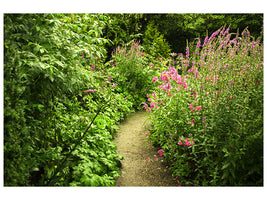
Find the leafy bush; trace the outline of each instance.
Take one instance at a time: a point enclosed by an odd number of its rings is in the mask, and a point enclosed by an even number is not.
[[[122,47],[120,46],[114,51],[112,59],[109,64],[109,68],[107,72],[110,76],[112,81],[116,82],[119,85],[115,88],[117,92],[125,94],[129,101],[133,103],[134,108],[141,108],[141,102],[145,101],[146,95],[153,87],[151,81],[157,70],[152,63],[149,64],[147,55],[142,51],[142,47],[139,43],[135,42],[130,44],[131,45],[128,49],[127,44]]]
[[[170,51],[168,43],[164,38],[163,34],[160,33],[157,28],[153,22],[152,22],[147,25],[146,30],[143,37],[143,45],[145,49],[146,52],[156,58],[159,57],[166,58],[170,57],[169,56]]]
[[[206,37],[202,45],[199,40],[192,54],[187,47],[185,56],[179,54],[180,69],[183,73],[178,74],[178,68],[171,67],[161,73],[159,77],[154,77],[153,80],[158,87],[149,97],[150,105],[145,104],[146,111],[151,112],[150,118],[153,122],[150,132],[150,139],[164,150],[164,155],[173,174],[182,185],[196,185],[247,186],[263,186],[263,46],[260,41],[260,37],[256,42],[251,36],[248,30],[243,30],[241,37],[237,34],[229,34],[229,28],[216,30],[210,37]]]
[[[16,14],[12,15],[6,14],[4,18],[4,145],[4,186],[55,185],[109,185],[114,185],[114,180],[118,175],[121,156],[116,153],[116,148],[112,141],[112,135],[118,128],[116,123],[124,118],[131,111],[132,103],[127,100],[120,94],[115,94],[111,84],[105,85],[105,77],[101,71],[106,54],[104,46],[109,40],[101,38],[102,30],[107,22],[107,18],[100,14],[75,14]],[[91,155],[95,155],[96,159],[92,159]],[[119,109],[116,104],[120,105]]]

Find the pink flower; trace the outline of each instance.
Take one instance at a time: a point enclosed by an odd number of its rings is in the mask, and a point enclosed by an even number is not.
[[[194,112],[193,109],[193,107],[190,103],[189,106],[191,110],[192,114]]]
[[[164,152],[165,151],[161,149],[161,150],[158,151],[159,155],[162,156]]]
[[[159,158],[155,157],[156,161],[158,161],[158,159]]]
[[[193,68],[193,67],[187,71],[190,73],[192,73],[194,71]]]
[[[194,109],[199,111],[202,110],[201,106],[198,106]]]
[[[186,82],[183,82],[183,86],[186,90],[187,86]]]
[[[113,89],[117,84],[118,83],[114,83],[112,86]]]
[[[108,81],[110,82],[111,81],[111,77],[110,75]]]
[[[124,177],[124,175],[121,175],[121,177]]]
[[[182,145],[184,144],[180,141],[179,140],[178,145]]]
[[[84,58],[84,53],[83,51],[82,58]]]
[[[151,80],[154,82],[156,82],[160,80],[156,77],[155,77]]]
[[[126,97],[123,99],[126,100],[128,98]]]
[[[91,71],[93,71],[95,69],[95,65],[93,63]]]
[[[147,104],[143,102],[142,104],[144,105],[144,109],[149,111],[148,106]]]
[[[150,105],[151,108],[154,108],[156,104],[156,102],[151,102]]]
[[[88,89],[90,90],[86,90],[91,93],[91,92],[95,92],[97,90]]]
[[[142,152],[139,153],[142,154]]]
[[[165,74],[161,76],[160,79],[168,82],[169,80],[168,81],[168,76]]]

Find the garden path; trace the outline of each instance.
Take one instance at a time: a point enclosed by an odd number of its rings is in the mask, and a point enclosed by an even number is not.
[[[122,162],[121,176],[116,181],[116,186],[177,186],[177,183],[173,179],[170,173],[167,168],[163,165],[161,161],[162,160],[157,151],[160,150],[156,148],[149,142],[148,142],[145,134],[146,130],[144,124],[146,117],[145,112],[136,112],[128,117],[125,121],[121,123],[120,128],[118,132],[114,141],[117,146],[117,151],[119,154],[124,156],[124,160],[120,161]],[[159,159],[157,161],[154,155]]]

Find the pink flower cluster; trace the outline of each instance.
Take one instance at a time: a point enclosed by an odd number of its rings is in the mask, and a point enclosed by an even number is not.
[[[188,141],[187,137],[185,140],[184,138],[184,142],[183,144],[181,140],[183,140],[183,138],[179,138],[181,139],[178,143],[178,145],[182,146],[182,145],[186,146],[190,146],[195,143],[193,142],[195,141]]]
[[[202,110],[202,107],[200,106],[195,106],[197,107],[193,108],[192,104],[189,104],[189,106],[191,110],[192,114],[194,111],[194,110],[198,111]]]
[[[164,152],[165,151],[161,149],[161,150],[158,151],[159,155],[162,156]]]
[[[160,78],[162,84],[157,87],[161,88],[164,91],[169,91],[173,88],[179,91],[180,87],[178,87],[176,88],[171,86],[170,81],[172,80],[176,82],[176,84],[181,85],[185,88],[189,87],[188,86],[187,80],[186,77],[187,77],[186,75],[183,79],[182,76],[178,74],[178,72],[174,67],[170,67],[168,71],[166,70],[161,73]],[[155,77],[151,80],[154,82],[160,81],[159,80],[157,77],[156,77]]]
[[[91,92],[95,92],[97,90],[89,89],[90,90],[86,90],[91,93]]]

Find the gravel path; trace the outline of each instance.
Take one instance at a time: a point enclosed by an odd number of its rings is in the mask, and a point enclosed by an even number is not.
[[[116,186],[177,186],[177,184],[172,178],[170,173],[166,167],[161,163],[162,157],[158,153],[158,149],[152,146],[152,144],[148,142],[145,135],[146,131],[144,125],[145,119],[146,121],[146,116],[144,112],[136,112],[130,116],[121,124],[114,141],[117,146],[117,152],[125,157],[122,161],[121,177],[116,180]]]

